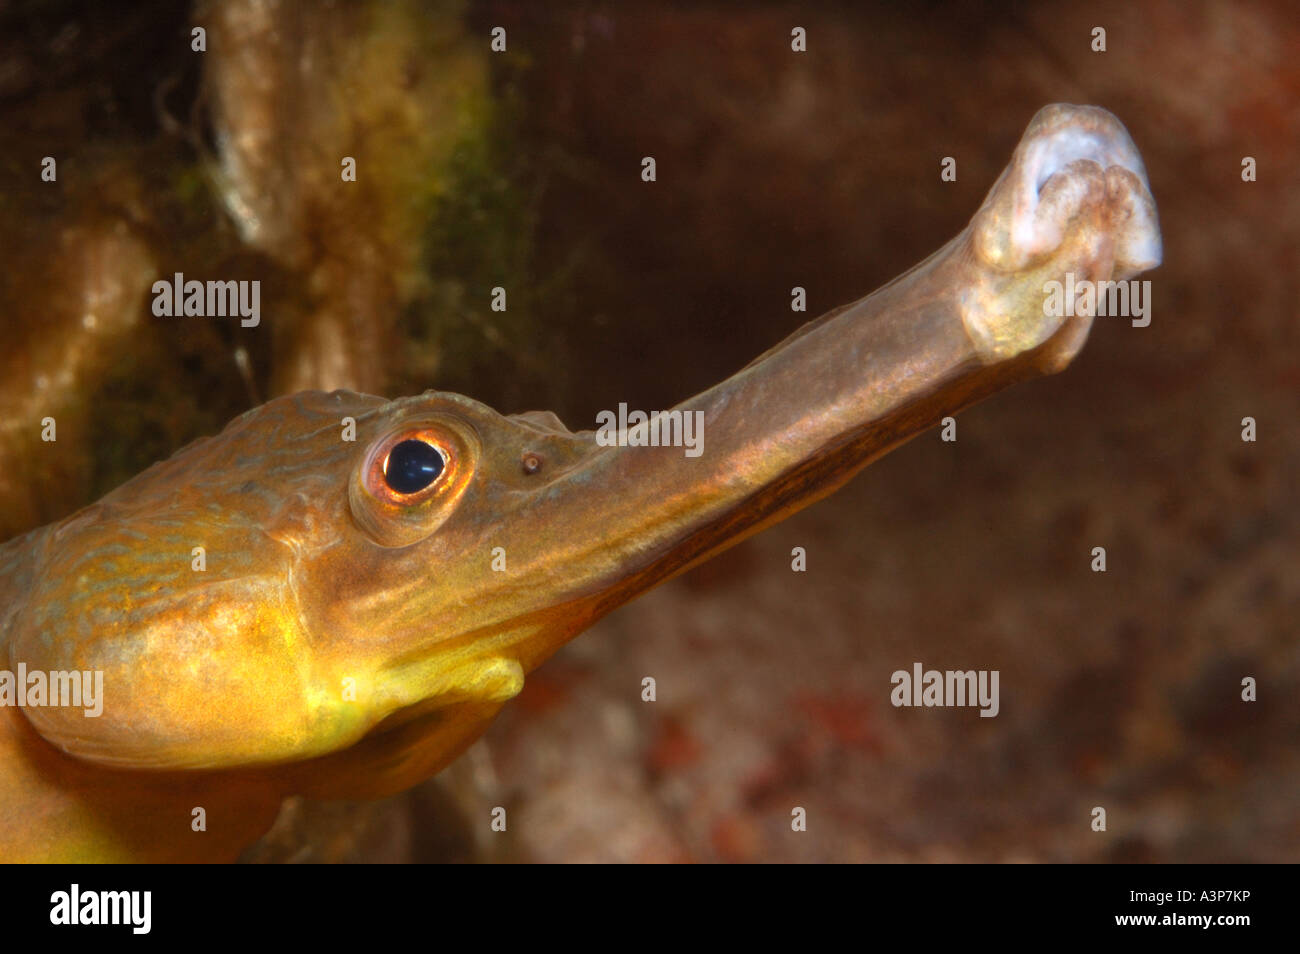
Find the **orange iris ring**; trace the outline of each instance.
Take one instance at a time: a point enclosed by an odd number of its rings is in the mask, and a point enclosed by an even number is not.
[[[459,462],[456,444],[461,443],[441,429],[428,426],[398,430],[378,443],[372,449],[365,471],[365,489],[370,496],[379,502],[393,507],[408,508],[438,496],[441,489],[454,485]],[[423,442],[439,453],[443,462],[443,470],[428,486],[410,494],[405,494],[392,489],[386,481],[388,463],[393,449],[398,445],[411,439]]]

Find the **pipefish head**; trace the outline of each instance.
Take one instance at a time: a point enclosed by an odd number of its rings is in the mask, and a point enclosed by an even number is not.
[[[71,708],[28,708],[28,717],[45,738],[79,758],[126,768],[216,769],[304,762],[346,749],[374,734],[384,740],[352,757],[344,789],[397,788],[436,768],[475,737],[482,723],[522,687],[523,675],[583,625],[583,612],[558,609],[581,582],[566,577],[546,547],[563,529],[530,520],[529,509],[593,453],[592,435],[572,435],[549,413],[505,417],[463,396],[434,393],[392,401],[344,392],[306,392],[270,402],[236,419],[219,435],[196,442],[50,530],[36,547],[34,585],[7,627],[11,659],[33,670],[102,670],[105,708],[97,719]],[[303,787],[327,788],[328,768],[314,763],[301,772]]]

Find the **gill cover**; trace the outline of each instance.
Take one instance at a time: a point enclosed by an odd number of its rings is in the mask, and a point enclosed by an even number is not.
[[[46,740],[75,757],[121,767],[202,769],[291,760],[327,751],[363,734],[371,714],[340,702],[337,657],[329,652],[328,640],[305,631],[297,592],[315,556],[339,545],[342,527],[349,526],[347,483],[366,444],[342,440],[341,421],[351,416],[361,435],[375,430],[386,401],[356,394],[309,392],[270,402],[233,421],[219,436],[197,441],[51,529],[35,551],[31,590],[9,623],[11,670],[103,673],[103,714],[89,718],[79,706],[27,706],[24,715]]]

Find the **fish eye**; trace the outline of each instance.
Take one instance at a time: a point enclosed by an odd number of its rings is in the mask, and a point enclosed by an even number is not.
[[[431,425],[406,427],[394,431],[372,445],[363,465],[363,482],[368,493],[387,507],[404,510],[416,507],[440,495],[445,484],[455,480],[463,454],[454,434],[445,428]]]
[[[427,537],[449,516],[471,481],[481,450],[475,431],[453,417],[441,416],[406,422],[374,440],[357,462],[348,483],[349,507],[358,525],[378,544],[392,547],[405,546]]]
[[[383,460],[382,471],[387,486],[396,493],[406,495],[418,493],[434,483],[442,473],[446,464],[446,459],[441,451],[433,444],[425,440],[410,438],[395,444]]]

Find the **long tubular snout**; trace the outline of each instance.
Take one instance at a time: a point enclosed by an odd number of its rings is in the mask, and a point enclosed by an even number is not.
[[[572,478],[586,495],[599,491],[602,503],[589,530],[546,539],[567,552],[548,555],[578,573],[584,586],[632,595],[835,490],[870,461],[953,413],[1021,379],[1062,369],[1084,343],[1091,318],[1046,314],[1044,285],[1067,275],[1098,281],[1124,278],[1159,263],[1161,245],[1155,207],[1136,148],[1118,120],[1102,108],[1053,105],[1036,115],[1006,170],[967,229],[923,263],[874,293],[809,324],[729,379],[673,409],[703,416],[703,453],[690,457],[679,447],[606,447]],[[556,492],[538,505],[572,526],[573,512],[563,513],[568,495]]]

